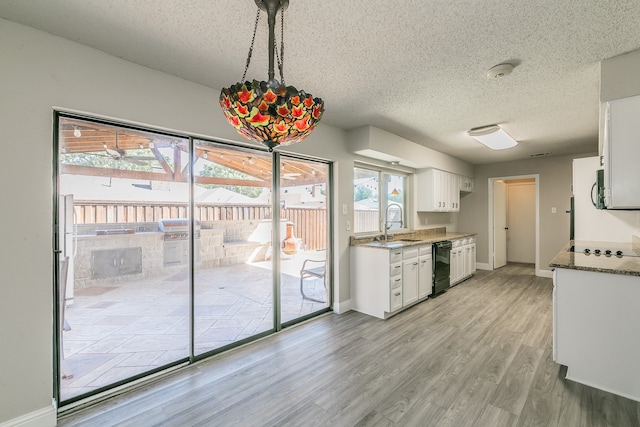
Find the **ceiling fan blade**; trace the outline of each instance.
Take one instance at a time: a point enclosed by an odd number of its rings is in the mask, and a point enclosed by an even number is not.
[[[157,158],[153,156],[126,156],[126,159],[131,159],[145,161],[157,160]]]

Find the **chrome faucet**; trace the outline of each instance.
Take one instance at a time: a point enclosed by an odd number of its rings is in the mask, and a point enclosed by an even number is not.
[[[384,235],[384,240],[387,241],[388,239],[388,231],[393,223],[399,223],[401,229],[403,226],[403,215],[402,206],[396,203],[392,203],[387,206],[385,212]],[[399,211],[400,215],[399,220],[389,220],[389,213],[391,207],[396,207]],[[393,234],[392,237],[393,239]]]

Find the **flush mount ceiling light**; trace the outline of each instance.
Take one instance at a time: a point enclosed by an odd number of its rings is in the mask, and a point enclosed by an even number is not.
[[[284,50],[283,33],[284,11],[288,6],[290,0],[254,0],[258,7],[253,36],[244,72],[241,81],[221,90],[219,101],[226,119],[244,138],[264,144],[272,151],[275,147],[296,143],[307,137],[318,123],[324,111],[324,104],[322,100],[292,86],[286,86],[283,74]],[[269,58],[268,81],[244,81],[250,62],[261,10],[266,10],[268,17],[269,38],[268,47]],[[276,47],[275,32],[276,14],[281,11],[281,40],[279,54]],[[274,78],[274,64],[276,57],[278,63],[280,82]]]
[[[499,150],[511,148],[519,144],[513,138],[497,125],[492,125],[483,127],[471,129],[466,133],[470,136],[493,150]]]
[[[487,72],[487,79],[496,79],[504,77],[510,75],[514,68],[514,65],[507,63],[502,63],[504,64],[499,64],[491,68]]]

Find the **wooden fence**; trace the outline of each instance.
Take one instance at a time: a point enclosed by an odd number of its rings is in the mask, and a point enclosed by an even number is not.
[[[156,222],[162,219],[171,218],[186,218],[188,214],[188,205],[184,203],[177,203],[165,202],[159,203],[107,202],[80,201],[76,200],[74,204],[75,220],[76,224],[129,223]],[[328,223],[327,212],[325,208],[284,208],[281,216],[294,224],[294,236],[301,239],[307,250],[323,250],[327,248],[327,230]],[[225,205],[199,204],[195,206],[194,219],[201,221],[220,221],[261,220],[271,218],[271,205]]]

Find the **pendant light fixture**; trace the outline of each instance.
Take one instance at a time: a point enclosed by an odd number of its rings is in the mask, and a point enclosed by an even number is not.
[[[226,119],[244,138],[264,144],[272,151],[275,147],[296,143],[307,137],[319,122],[324,110],[324,104],[322,100],[292,86],[286,86],[283,74],[284,50],[283,32],[284,20],[284,11],[288,6],[290,0],[254,0],[258,8],[253,37],[248,55],[244,73],[240,82],[222,89],[219,101]],[[260,10],[266,10],[268,17],[269,39],[269,65],[267,81],[244,81],[250,62],[257,28],[260,16]],[[279,55],[276,47],[275,32],[276,15],[279,10],[281,14],[281,41]],[[274,66],[276,57],[281,81],[275,79]]]

